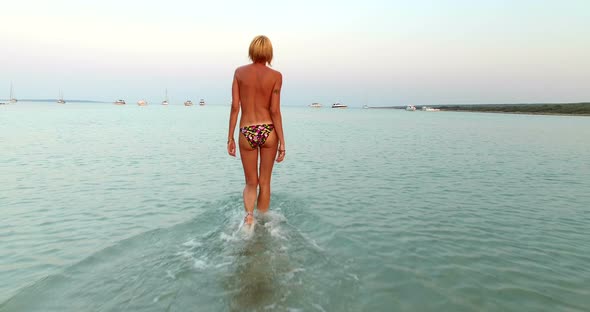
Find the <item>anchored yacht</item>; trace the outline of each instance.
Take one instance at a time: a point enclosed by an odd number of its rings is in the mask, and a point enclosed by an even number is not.
[[[13,104],[18,102],[18,100],[14,97],[13,90],[13,86],[11,81],[10,88],[10,94],[9,103]]]
[[[59,94],[59,99],[57,101],[58,104],[65,104],[66,102],[63,98],[63,94],[60,89]]]
[[[162,101],[162,105],[168,105],[169,103],[167,89],[165,91],[165,98],[163,102]]]

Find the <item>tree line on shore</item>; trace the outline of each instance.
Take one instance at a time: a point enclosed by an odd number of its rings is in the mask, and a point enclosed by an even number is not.
[[[491,104],[469,105],[440,105],[432,106],[445,111],[463,111],[486,112],[520,113],[541,114],[560,114],[583,115],[590,115],[590,102],[584,102],[580,103],[554,103],[532,104]]]

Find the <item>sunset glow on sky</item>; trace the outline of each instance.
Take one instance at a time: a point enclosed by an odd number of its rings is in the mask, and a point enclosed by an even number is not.
[[[312,102],[332,103],[340,101],[353,106],[458,103],[567,102],[590,101],[590,1],[356,1],[165,1],[102,1],[92,2],[67,0],[49,1],[8,1],[3,4],[3,25],[0,29],[0,98],[8,98],[9,84],[13,82],[16,95],[21,98],[53,98],[61,88],[67,98],[111,101],[120,98],[136,101],[141,98],[160,102],[166,87],[172,101],[205,98],[212,104],[228,104],[234,67],[248,63],[247,50],[250,41],[255,35],[265,34],[273,41],[275,58],[272,66],[284,74],[283,102],[287,105],[307,105]]]

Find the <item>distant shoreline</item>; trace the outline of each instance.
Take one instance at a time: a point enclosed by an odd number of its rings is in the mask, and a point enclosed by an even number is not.
[[[59,99],[18,99],[19,102],[26,102],[45,103],[54,103]],[[66,99],[67,102],[80,103],[110,103],[108,102],[92,100],[82,100],[70,99]],[[11,100],[7,99],[0,99],[0,102],[8,102]]]
[[[494,111],[487,111],[465,110],[445,110],[441,109],[441,112],[471,112],[482,113],[503,114],[507,114],[530,115],[534,115],[557,116],[590,116],[590,113],[562,113],[540,112],[522,112]]]
[[[441,105],[432,105],[427,107],[439,109],[445,112],[470,112],[493,113],[521,114],[540,115],[578,116],[590,116],[590,102],[583,102],[579,103],[547,103],[525,104],[477,104],[455,105],[451,104]],[[405,109],[405,106],[390,106],[388,107],[368,107],[372,109]],[[416,110],[420,110],[427,105],[416,106]]]

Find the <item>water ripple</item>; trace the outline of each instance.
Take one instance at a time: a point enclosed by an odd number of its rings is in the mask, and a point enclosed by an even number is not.
[[[261,222],[255,235],[248,239],[234,234],[243,216],[240,195],[243,185],[241,160],[224,156],[227,107],[209,107],[187,111],[184,107],[121,107],[82,105],[61,109],[21,103],[5,108],[0,116],[0,132],[12,134],[0,137],[0,205],[2,212],[0,231],[0,311],[124,310],[129,311],[181,311],[194,306],[204,310],[310,311],[527,311],[585,311],[590,304],[590,230],[590,146],[582,140],[590,136],[587,118],[468,114],[429,114],[387,110],[313,111],[286,107],[284,119],[290,152],[287,161],[274,167],[272,210],[277,218]]]

